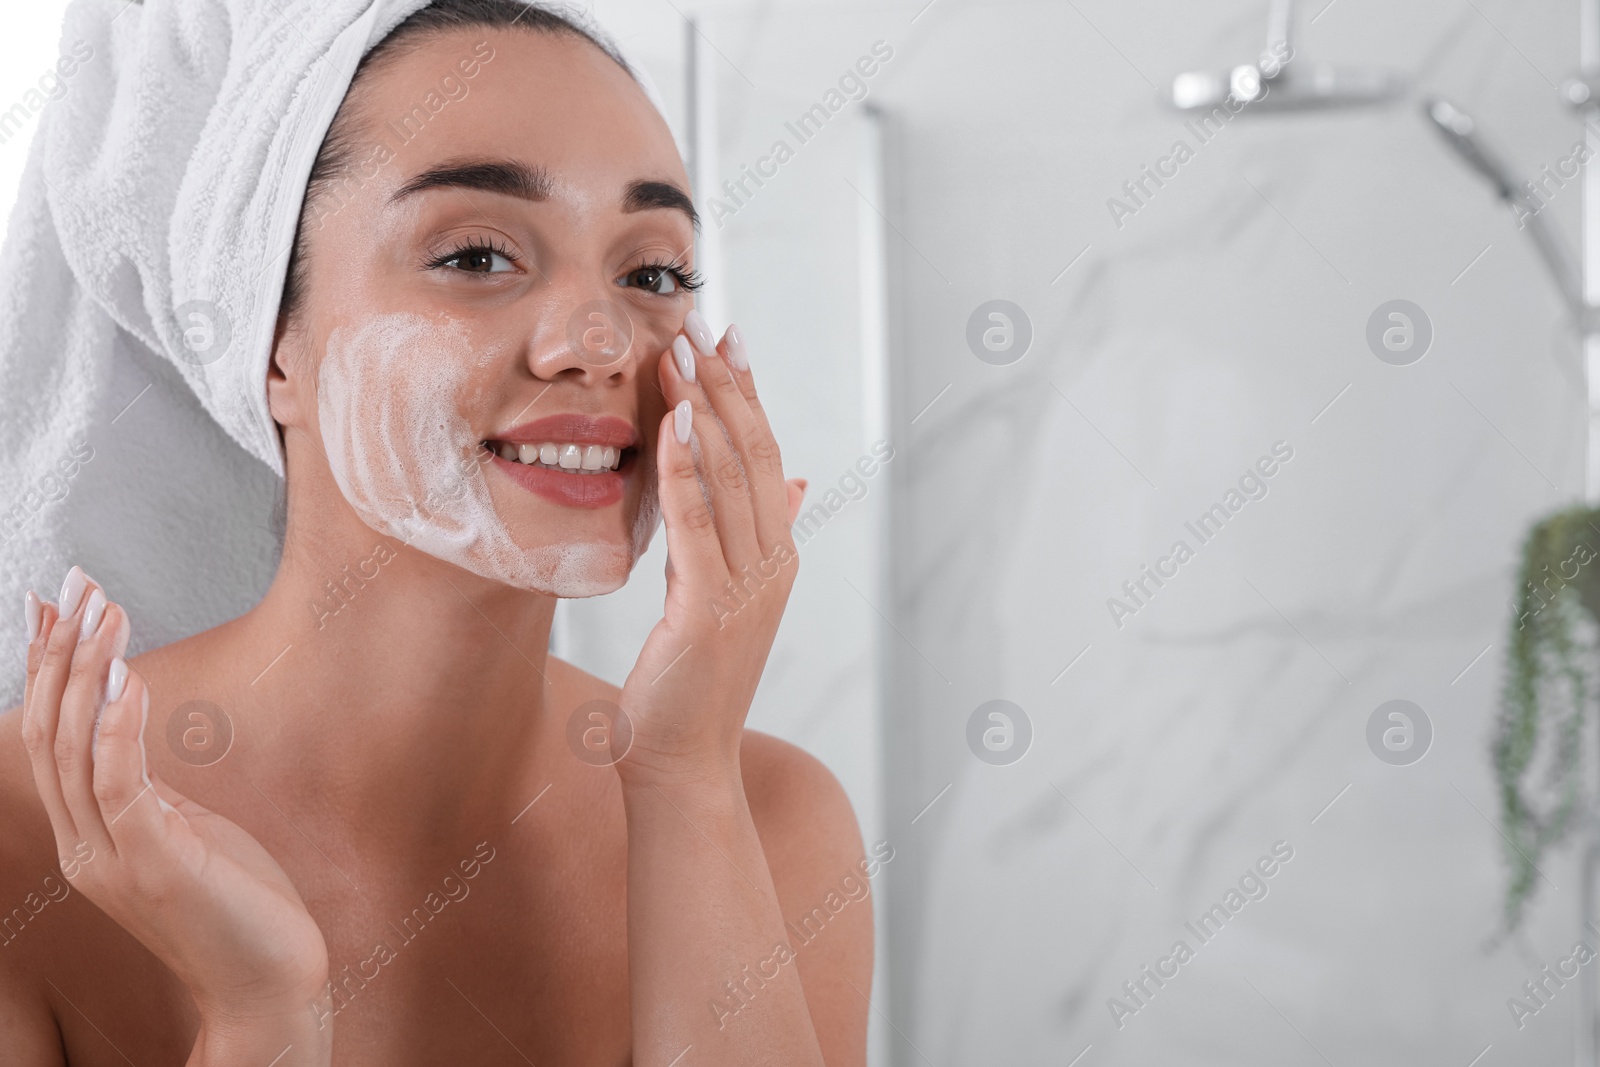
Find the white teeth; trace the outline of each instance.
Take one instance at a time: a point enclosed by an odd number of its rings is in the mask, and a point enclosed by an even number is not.
[[[546,442],[541,444],[501,442],[490,447],[503,459],[529,465],[539,465],[571,471],[598,472],[613,470],[619,466],[622,449],[614,446],[584,445],[565,443]]]

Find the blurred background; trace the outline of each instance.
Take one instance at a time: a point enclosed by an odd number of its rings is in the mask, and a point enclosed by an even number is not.
[[[1586,377],[1580,329],[1517,215],[1437,131],[1422,102],[1438,95],[1469,115],[1515,182],[1542,182],[1538,215],[1577,251],[1586,125],[1565,84],[1579,66],[1578,0],[1313,0],[1292,9],[1290,75],[1330,65],[1391,96],[1367,105],[1281,111],[1287,84],[1207,127],[1172,106],[1175,78],[1255,63],[1269,43],[1270,0],[849,0],[605,0],[590,8],[649,68],[693,157],[711,325],[740,324],[791,475],[809,478],[800,578],[749,722],[821,757],[849,790],[867,842],[895,850],[872,887],[880,937],[870,1040],[873,1067],[1354,1064],[1459,1067],[1570,1063],[1598,963],[1570,962],[1578,942],[1600,950],[1600,929],[1582,925],[1585,884],[1574,847],[1543,856],[1525,923],[1508,935],[1501,924],[1509,874],[1491,746],[1507,667],[1520,546],[1532,522],[1585,498]],[[625,590],[561,607],[555,651],[618,683],[661,609],[661,539]],[[11,11],[0,45],[0,101],[20,100],[59,48],[59,1]],[[30,130],[0,142],[0,195],[9,206]]]

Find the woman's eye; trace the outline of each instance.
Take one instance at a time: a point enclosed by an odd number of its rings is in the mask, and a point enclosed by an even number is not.
[[[647,266],[636,269],[625,276],[626,284],[635,285],[648,291],[664,294],[669,294],[677,291],[679,287],[677,278],[669,271],[659,267]]]
[[[440,261],[440,265],[450,265],[464,271],[476,273],[495,273],[513,271],[515,267],[506,255],[484,247],[472,247],[458,252]]]

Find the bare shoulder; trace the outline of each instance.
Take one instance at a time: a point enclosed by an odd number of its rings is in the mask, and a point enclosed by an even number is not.
[[[0,1033],[8,1034],[7,1043],[20,1042],[21,1047],[8,1047],[8,1053],[24,1053],[17,1062],[63,1064],[61,1038],[49,1003],[35,978],[41,958],[57,947],[46,912],[51,908],[61,911],[71,890],[57,867],[53,834],[38,795],[21,733],[21,708],[0,713],[0,825],[6,828],[0,835]]]
[[[788,942],[797,962],[813,1024],[828,1067],[863,1066],[872,981],[874,938],[872,882],[884,858],[865,854],[857,818],[842,785],[821,761],[793,744],[757,731],[745,730],[741,746],[742,772],[747,800],[777,894]]]
[[[741,762],[747,800],[770,863],[839,861],[850,866],[862,855],[862,843],[855,814],[841,783],[821,761],[794,744],[762,732],[746,729],[741,745]]]
[[[741,744],[741,766],[747,801],[775,879],[779,878],[779,869],[804,868],[817,864],[850,868],[864,855],[855,813],[841,784],[822,762],[794,744],[762,732],[746,729]],[[550,657],[547,671],[557,707],[574,706],[591,699],[618,700],[620,688],[561,659]]]
[[[37,888],[38,877],[53,871],[57,877],[54,838],[47,815],[38,795],[29,758],[22,737],[22,714],[20,706],[0,713],[0,823],[6,830],[0,837],[0,908],[6,908],[13,899],[26,895],[30,888]],[[4,943],[4,926],[0,923],[0,943]]]
[[[849,867],[864,856],[855,813],[841,784],[822,762],[794,744],[762,732],[746,729],[741,744],[741,767],[748,804],[776,880],[780,868],[805,867],[815,864]],[[591,699],[618,700],[620,688],[557,657],[548,659],[547,672],[556,707],[572,707]]]

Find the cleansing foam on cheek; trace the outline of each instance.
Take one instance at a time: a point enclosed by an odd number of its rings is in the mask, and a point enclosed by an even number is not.
[[[539,530],[524,531],[521,545],[495,510],[483,465],[489,461],[477,433],[465,417],[479,364],[495,357],[476,352],[465,325],[452,319],[441,323],[410,313],[391,313],[332,330],[318,375],[318,411],[326,455],[340,492],[367,524],[431,555],[502,583],[568,597],[595,596],[619,588],[652,536],[659,512],[653,479],[646,490],[628,545],[601,543],[539,543]]]

